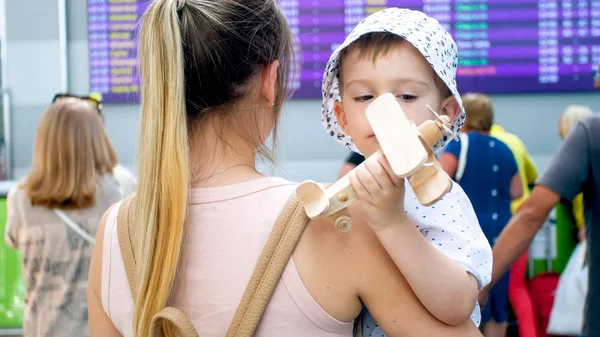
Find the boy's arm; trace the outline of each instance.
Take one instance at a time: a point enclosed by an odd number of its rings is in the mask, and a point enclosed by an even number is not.
[[[481,257],[491,256],[491,249],[480,229],[476,220],[470,219],[470,214],[462,209],[465,208],[475,215],[469,202],[463,192],[454,198],[457,185],[440,201],[431,207],[425,207],[418,203],[416,196],[405,180],[394,175],[390,166],[383,156],[370,157],[362,166],[351,172],[350,179],[360,199],[360,211],[397,268],[404,276],[406,280],[426,309],[439,320],[450,325],[460,324],[468,319],[476,304],[479,279],[483,284],[489,282],[491,270],[491,261],[480,261]],[[448,251],[457,251],[450,255]]]
[[[403,223],[399,223],[395,226],[389,226],[375,233],[381,243],[426,309],[436,318],[448,325],[458,325],[468,320],[476,304],[478,292],[478,284],[475,276],[465,271],[461,264],[454,261],[427,241],[409,219]]]
[[[492,267],[492,249],[479,224],[476,214],[468,197],[459,184],[453,182],[451,190],[440,201],[429,207],[425,207],[417,203],[416,197],[410,187],[406,191],[405,203],[407,214],[413,218],[416,226],[424,238],[447,257],[460,265],[468,272],[475,277],[479,289],[483,288],[491,281]]]
[[[391,250],[406,257],[417,264],[414,268],[421,270],[424,280],[411,280],[414,271],[410,269],[406,272],[399,267],[425,306],[439,319],[451,325],[445,315],[454,315],[455,320],[468,319],[474,308],[478,291],[490,282],[492,267],[492,250],[480,227],[468,197],[458,184],[453,183],[452,190],[441,200],[432,206],[426,207],[419,204],[413,191],[407,183],[404,208],[412,221],[412,228],[418,233],[420,238],[404,236],[404,240],[398,241],[389,238],[393,235],[379,236],[391,246],[386,248],[394,260]],[[412,245],[425,241],[430,248],[434,248],[436,254],[424,255],[411,251],[404,242],[413,239]],[[446,268],[460,275],[451,280],[449,275],[444,275]],[[422,294],[412,284],[419,288],[431,285],[431,289],[424,289]],[[460,293],[464,301],[455,301],[454,295]],[[423,295],[431,300],[430,306],[424,301]]]
[[[366,226],[359,223],[364,221],[361,208],[358,202],[352,209],[352,214],[355,225],[349,235],[356,237],[352,241],[352,249],[361,253],[347,254],[350,268],[356,270],[356,276],[353,280],[361,300],[383,331],[387,337],[400,336],[409,336],[482,337],[477,327],[470,319],[465,318],[458,324],[447,324],[434,315],[431,310],[424,305],[423,296],[417,296],[414,288],[407,279],[408,273],[401,272],[375,233]],[[436,290],[430,297],[435,297],[440,289]],[[415,253],[411,258],[418,260]]]

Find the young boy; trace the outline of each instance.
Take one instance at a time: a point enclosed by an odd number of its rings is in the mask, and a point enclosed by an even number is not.
[[[323,81],[322,121],[328,133],[337,141],[349,149],[368,157],[379,149],[379,145],[365,114],[366,107],[378,96],[390,92],[396,95],[401,106],[408,118],[418,125],[435,117],[428,110],[427,105],[450,118],[453,122],[452,130],[457,133],[466,118],[455,80],[457,64],[457,47],[450,35],[439,23],[421,12],[395,8],[390,8],[374,14],[361,21],[344,42],[332,55],[327,66]],[[478,223],[470,202],[461,188],[454,184],[451,190],[442,200],[429,208],[419,204],[408,182],[405,186],[405,210],[421,233],[446,258],[459,264],[478,284],[472,288],[475,293],[490,282],[492,265],[491,249]],[[452,280],[436,280],[440,266],[424,264],[421,272],[399,268],[423,304],[434,316],[443,321],[434,299],[454,292]],[[363,317],[363,336],[383,336],[372,316],[367,312]],[[480,312],[478,304],[473,301],[471,318],[477,326],[480,322]],[[447,134],[433,149],[441,149],[448,140]],[[425,282],[432,284],[426,292],[419,284]],[[421,278],[410,273],[426,275]]]

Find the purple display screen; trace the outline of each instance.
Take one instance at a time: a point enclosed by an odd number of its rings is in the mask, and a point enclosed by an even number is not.
[[[298,42],[298,66],[301,70],[296,83],[294,98],[320,98],[323,72],[331,53],[362,18],[387,7],[402,7],[420,10],[435,18],[451,33],[458,45],[459,51],[458,87],[461,92],[513,93],[571,91],[593,91],[593,72],[600,63],[600,0],[278,0]],[[88,0],[89,23],[90,75],[91,92],[102,92],[105,102],[121,103],[138,101],[140,84],[137,74],[137,36],[138,22],[148,5],[147,0]]]

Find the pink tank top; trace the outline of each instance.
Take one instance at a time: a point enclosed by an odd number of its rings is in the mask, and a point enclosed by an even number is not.
[[[264,245],[279,213],[295,188],[295,184],[282,179],[269,177],[222,187],[191,190],[191,214],[186,235],[180,273],[176,279],[169,305],[180,309],[192,321],[201,337],[223,337],[226,332]],[[335,319],[322,309],[306,289],[292,259],[290,259],[259,326],[255,336],[311,336],[316,337],[339,336],[352,336],[353,322],[342,322]],[[117,233],[117,220],[118,207],[114,207],[107,221],[103,245],[102,284],[101,296],[104,310],[124,337],[132,337],[133,302],[120,251]]]

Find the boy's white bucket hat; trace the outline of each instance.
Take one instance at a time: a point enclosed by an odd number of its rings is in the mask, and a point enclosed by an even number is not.
[[[413,10],[394,8],[389,8],[371,15],[360,22],[341,45],[333,52],[327,65],[322,82],[322,123],[331,137],[352,151],[359,153],[350,136],[343,134],[334,113],[334,103],[341,100],[339,88],[339,56],[342,50],[365,34],[376,32],[387,32],[400,36],[410,43],[422,54],[455,97],[461,108],[462,112],[450,128],[453,132],[457,133],[464,122],[466,116],[460,95],[457,89],[456,80],[456,74],[458,63],[457,46],[451,36],[440,24],[437,20],[429,17],[422,12]],[[434,151],[442,148],[450,139],[450,135],[444,135],[443,139],[434,146]]]

